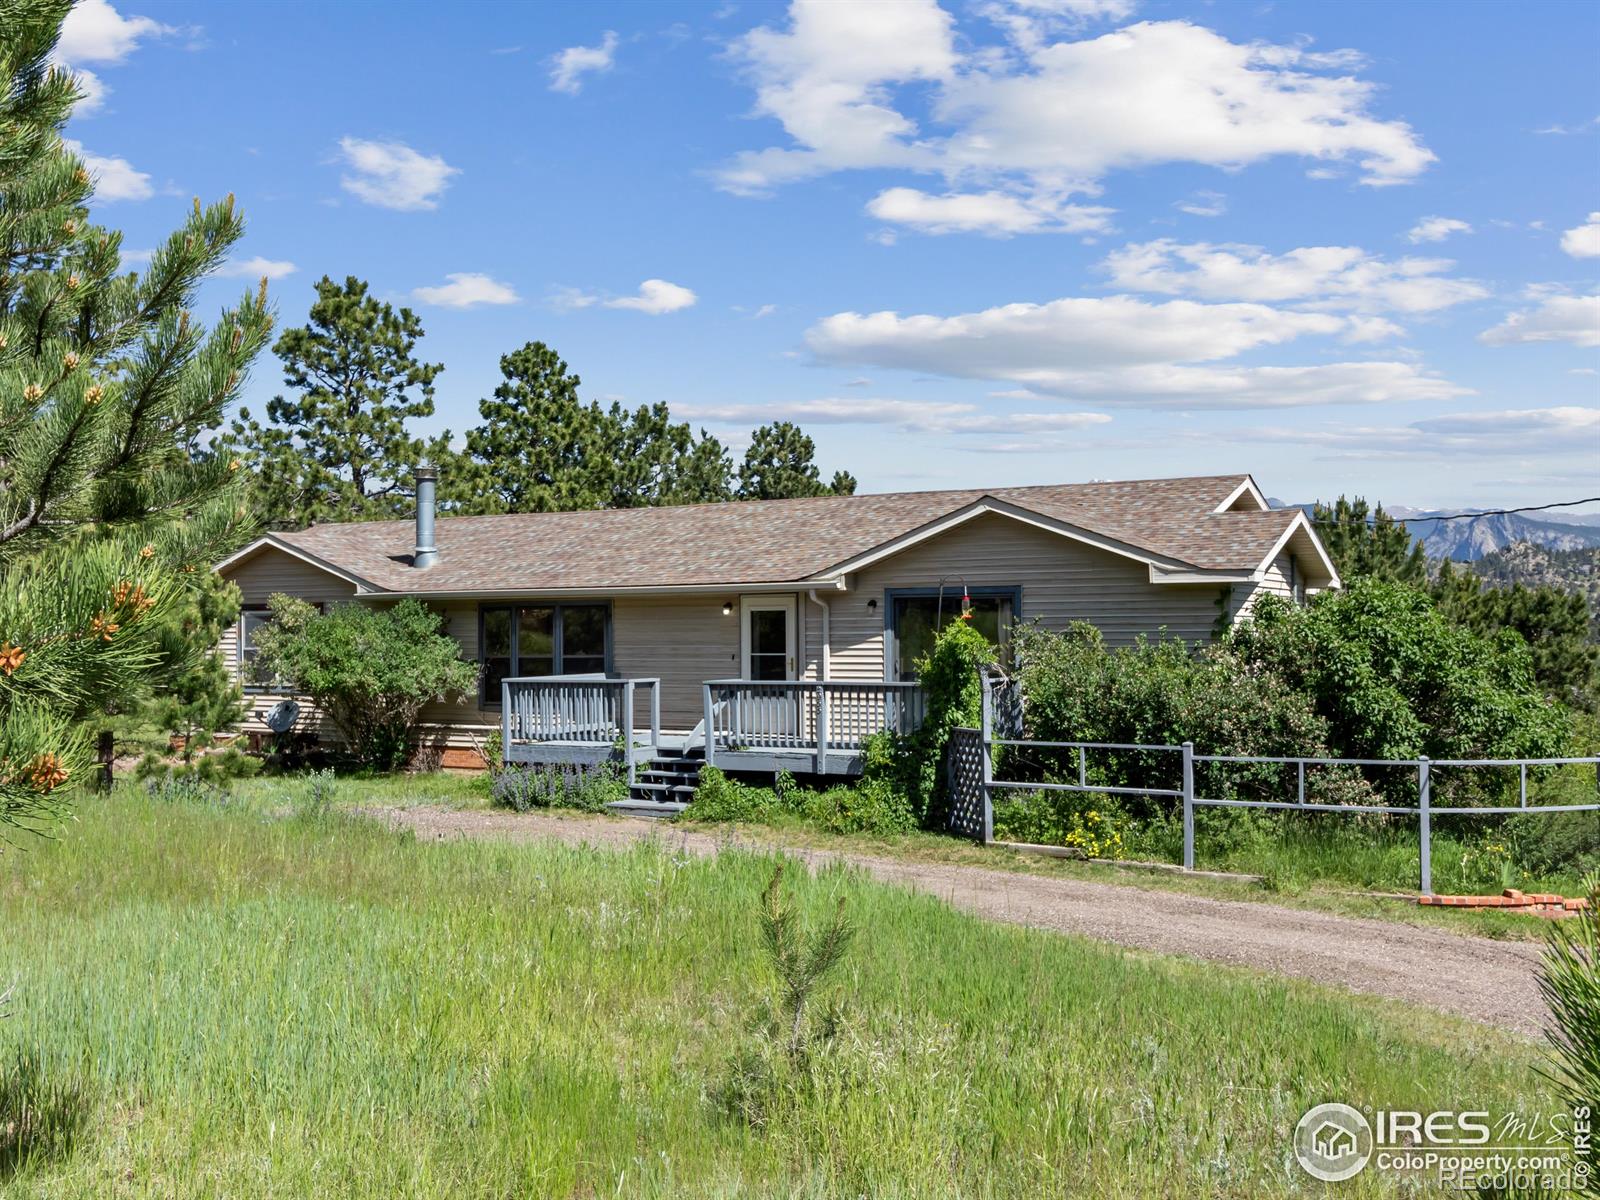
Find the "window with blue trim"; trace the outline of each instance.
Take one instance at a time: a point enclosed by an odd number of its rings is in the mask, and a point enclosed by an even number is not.
[[[609,669],[609,605],[527,604],[483,607],[480,611],[479,656],[483,666],[480,702],[484,707],[500,705],[502,682],[506,677],[593,674],[605,674]]]
[[[916,664],[932,650],[938,632],[953,622],[963,619],[963,590],[946,588],[942,594],[937,588],[889,592],[887,608],[892,638],[894,679],[911,682],[917,678]],[[1010,666],[1011,636],[1020,602],[1020,588],[970,588],[966,593],[970,598],[970,608],[966,610],[966,619],[998,649],[1002,665]]]

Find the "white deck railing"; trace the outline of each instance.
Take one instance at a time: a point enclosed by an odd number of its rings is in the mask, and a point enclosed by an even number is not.
[[[732,679],[708,681],[704,686],[704,723],[707,764],[715,765],[718,754],[812,755],[817,773],[827,773],[829,755],[848,759],[857,755],[868,737],[885,730],[910,733],[920,726],[924,713],[923,692],[916,683],[853,681],[763,681]]]
[[[513,677],[502,680],[502,735],[507,758],[513,758],[513,747],[556,744],[580,747],[636,746],[638,740],[635,725],[635,697],[640,688],[649,690],[648,746],[655,747],[660,741],[660,680],[655,678],[612,679],[597,675],[572,676]]]

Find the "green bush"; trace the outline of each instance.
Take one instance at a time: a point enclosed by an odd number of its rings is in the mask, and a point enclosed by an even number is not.
[[[1508,758],[1557,756],[1567,747],[1572,732],[1566,709],[1546,699],[1536,680],[1529,647],[1517,633],[1504,629],[1486,636],[1450,623],[1424,591],[1402,585],[1358,578],[1347,589],[1325,593],[1303,608],[1269,595],[1257,604],[1252,619],[1235,627],[1226,646],[1247,671],[1273,677],[1309,701],[1326,725],[1329,744],[1339,756],[1354,758]]]
[[[1128,858],[1128,820],[1116,798],[1104,794],[1041,791],[1029,793],[1014,793],[994,803],[993,828],[996,840],[1068,847],[1082,852],[1087,858]]]
[[[231,746],[220,752],[204,754],[186,761],[173,763],[156,754],[146,754],[135,767],[135,777],[142,781],[193,778],[207,785],[222,785],[237,779],[250,778],[260,773],[263,765],[260,759],[244,753],[236,747]]]
[[[996,649],[981,632],[965,621],[954,621],[940,631],[930,652],[915,665],[925,702],[924,720],[915,734],[870,745],[867,755],[868,776],[881,778],[905,794],[913,820],[928,827],[939,824],[942,816],[944,754],[952,728],[977,726],[981,720],[982,690],[980,671],[996,662]]]
[[[355,603],[338,605],[321,614],[308,602],[277,594],[269,602],[274,619],[255,636],[259,651],[254,668],[259,678],[283,680],[295,693],[310,696],[334,723],[350,753],[361,765],[381,770],[400,768],[408,757],[414,729],[423,706],[471,693],[477,684],[478,666],[460,658],[458,643],[442,631],[443,618],[410,597],[384,609]]]
[[[910,830],[916,824],[906,797],[887,780],[879,779],[864,780],[858,785],[837,785],[822,789],[801,788],[787,772],[780,772],[772,789],[734,780],[716,767],[704,767],[694,797],[684,816],[694,821],[771,824],[793,819],[835,833],[891,834]]]
[[[1192,647],[1177,639],[1139,640],[1131,647],[1111,650],[1096,627],[1076,622],[1063,634],[1028,626],[1017,633],[1019,672],[1025,698],[1026,733],[1030,739],[1172,746],[1191,740],[1199,753],[1231,755],[1327,755],[1326,725],[1306,698],[1269,673],[1251,671],[1225,647]],[[1101,786],[1137,786],[1174,789],[1181,787],[1181,759],[1175,752],[1095,750],[1085,756],[1087,782]],[[1203,795],[1283,798],[1285,782],[1294,787],[1292,774],[1275,765],[1200,764],[1195,784]],[[1002,757],[1005,777],[1052,782],[1078,782],[1078,757],[1076,751],[1016,748]],[[1308,798],[1333,802],[1360,800],[1366,791],[1355,772],[1324,768],[1308,777]],[[1171,807],[1167,802],[1133,797],[1126,801],[1130,815],[1145,818]]]
[[[865,780],[858,786],[836,786],[823,790],[804,793],[798,809],[808,823],[831,832],[882,835],[907,832],[917,825],[907,796],[885,780]]]
[[[1586,877],[1583,890],[1589,901],[1589,908],[1571,921],[1551,922],[1538,983],[1554,1020],[1546,1034],[1551,1062],[1546,1072],[1572,1110],[1586,1109],[1591,1117],[1600,1105],[1600,871]],[[1600,1197],[1600,1174],[1590,1173],[1581,1189],[1582,1194]],[[1586,1162],[1593,1168],[1595,1161],[1592,1149]]]

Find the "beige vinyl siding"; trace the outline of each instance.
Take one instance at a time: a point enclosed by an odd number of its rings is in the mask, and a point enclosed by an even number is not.
[[[725,597],[619,597],[612,601],[612,668],[615,675],[637,678],[659,677],[662,681],[662,728],[684,732],[700,721],[703,710],[702,684],[707,679],[736,677],[740,671],[737,593]],[[459,727],[479,735],[500,727],[500,710],[482,710],[473,698],[462,704],[439,703],[427,707],[421,716],[425,724]],[[460,643],[464,658],[478,662],[479,603],[459,600],[443,606],[447,631]],[[638,728],[648,728],[649,710],[648,694],[641,689],[634,710]],[[720,610],[726,598],[734,601],[734,614],[725,617]],[[450,745],[471,743],[453,736]]]
[[[1021,619],[1059,630],[1078,619],[1099,626],[1110,645],[1129,645],[1140,633],[1154,637],[1161,630],[1186,640],[1208,640],[1213,636],[1222,588],[1209,585],[1153,585],[1146,565],[997,514],[985,514],[858,572],[848,593],[832,596],[831,672],[834,679],[885,679],[884,642],[888,590],[936,587],[942,578],[957,603],[963,588],[1021,587]]]
[[[1237,621],[1249,616],[1260,596],[1267,593],[1278,595],[1286,599],[1293,599],[1296,564],[1291,553],[1286,550],[1274,559],[1257,583],[1237,585],[1230,605],[1231,619]]]
[[[479,709],[477,689],[473,694],[456,702],[442,701],[426,706],[419,718],[425,737],[436,738],[442,732],[444,744],[454,747],[468,747],[502,726],[500,711]],[[442,613],[445,619],[445,630],[460,644],[462,657],[473,662],[478,662],[479,604],[474,601],[453,601],[430,605],[434,610]]]
[[[689,731],[703,718],[703,684],[705,680],[733,678],[740,674],[740,618],[737,592],[724,597],[708,596],[662,597],[618,597],[612,607],[613,670],[623,677],[660,677],[662,681],[662,728]],[[636,721],[646,720],[647,711],[641,696]],[[721,606],[727,601],[733,602],[733,613],[724,617]]]
[[[355,595],[355,586],[290,554],[272,547],[268,547],[222,573],[238,585],[244,606],[265,605],[271,596],[280,593],[323,604],[332,604],[351,600]],[[240,728],[245,733],[266,733],[265,714],[285,695],[252,691],[246,693],[247,715]],[[228,670],[238,678],[240,625],[236,623],[221,636],[219,647]],[[315,730],[322,739],[333,735],[331,724],[303,697],[296,697],[302,705],[301,730]]]

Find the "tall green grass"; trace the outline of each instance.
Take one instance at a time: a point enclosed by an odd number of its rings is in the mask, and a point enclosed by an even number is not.
[[[1283,981],[991,924],[837,869],[789,881],[805,921],[824,923],[841,897],[859,934],[836,979],[844,1024],[792,1100],[755,1129],[730,1116],[714,1095],[773,988],[757,920],[772,861],[744,854],[683,860],[652,844],[626,852],[462,842],[423,845],[371,823],[302,809],[161,802],[132,792],[88,803],[60,841],[0,857],[0,985],[16,979],[10,1019],[0,1023],[0,1063],[32,1061],[39,1078],[81,1090],[81,1125],[0,1169],[0,1196],[299,1197],[1268,1195],[1312,1192],[1287,1151],[1290,1129],[1309,1104],[1330,1099],[1410,1108],[1551,1106],[1531,1044],[1441,1016]],[[1373,1174],[1343,1188],[1348,1195],[1378,1194],[1384,1182]]]

